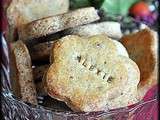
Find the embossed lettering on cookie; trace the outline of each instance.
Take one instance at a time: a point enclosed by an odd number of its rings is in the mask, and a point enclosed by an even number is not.
[[[46,86],[48,94],[52,97],[61,101],[64,101],[72,110],[77,111],[95,111],[106,110],[114,108],[122,107],[138,102],[137,95],[137,86],[139,82],[140,77],[140,73],[138,67],[135,62],[130,59],[126,50],[121,43],[118,42],[109,38],[105,35],[97,35],[89,37],[90,38],[81,37],[74,35],[70,35],[64,37],[55,43],[53,48],[51,52],[51,65],[47,73],[46,78]]]

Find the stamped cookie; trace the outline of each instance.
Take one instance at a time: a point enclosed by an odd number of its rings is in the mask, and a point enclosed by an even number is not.
[[[69,106],[75,111],[95,111],[111,109],[112,108],[126,106],[132,103],[137,102],[135,97],[130,97],[132,93],[136,97],[137,92],[136,90],[139,80],[140,75],[139,70],[137,66],[129,57],[118,50],[116,45],[111,38],[110,40],[106,35],[96,35],[88,38],[80,37],[74,35],[70,35],[63,38],[56,42],[53,48],[51,57],[51,61],[52,65],[50,66],[48,71],[46,75],[46,87],[48,94],[52,97],[65,102]]]

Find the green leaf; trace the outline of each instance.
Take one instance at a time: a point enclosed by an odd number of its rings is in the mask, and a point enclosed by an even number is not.
[[[140,0],[104,0],[102,6],[101,4],[100,10],[103,10],[106,14],[119,15],[127,15],[128,13],[129,8],[135,3]]]

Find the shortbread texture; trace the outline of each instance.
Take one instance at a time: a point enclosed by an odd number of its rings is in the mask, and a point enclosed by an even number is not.
[[[137,86],[139,81],[140,75],[139,69],[135,62],[132,61],[128,56],[127,51],[123,52],[119,51],[120,47],[124,50],[126,49],[122,46],[124,45],[119,46],[111,39],[105,35],[96,35],[88,38],[71,35],[64,37],[55,43],[51,52],[51,65],[48,70],[46,76],[46,88],[49,95],[54,98],[65,102],[72,110],[77,111],[97,111],[110,109],[129,105],[138,101],[136,97],[137,93]]]

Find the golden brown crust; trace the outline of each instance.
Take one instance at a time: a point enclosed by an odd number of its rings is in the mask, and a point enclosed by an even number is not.
[[[18,83],[20,87],[20,91],[21,97],[23,101],[29,102],[33,104],[37,104],[35,84],[34,86],[33,77],[33,76],[31,64],[31,59],[27,48],[23,42],[19,40],[20,41],[15,42],[13,46],[12,47],[12,53],[13,53],[15,57],[16,67],[15,69],[17,69],[17,77]]]
[[[89,8],[76,9],[78,10],[71,11],[67,13],[62,14],[54,16],[52,16],[48,17],[33,21],[33,22],[27,24],[21,28],[20,27],[19,32],[20,38],[22,38],[26,43],[26,40],[30,40],[34,38],[37,38],[48,35],[48,34],[52,34],[65,29],[73,27],[80,25],[89,23],[95,21],[99,19],[99,17],[96,11],[93,7],[87,7]]]
[[[155,37],[154,36],[153,31],[152,31],[149,29],[145,29],[136,33],[124,36],[121,40],[122,43],[126,48],[129,54],[130,58],[136,62],[140,70],[140,74],[141,73],[139,86],[140,96],[143,97],[143,96],[147,90],[157,82],[157,62],[157,49],[158,43]]]
[[[51,60],[51,64],[46,75],[46,86],[48,94],[52,97],[65,102],[75,111],[90,111],[107,110],[107,107],[112,108],[126,106],[129,104],[137,102],[136,96],[136,92],[137,85],[139,81],[139,70],[136,64],[130,59],[126,56],[121,53],[122,52],[117,51],[115,43],[105,35],[97,35],[87,38],[83,38],[73,35],[68,36],[64,37],[55,43],[51,54],[53,54]]]

